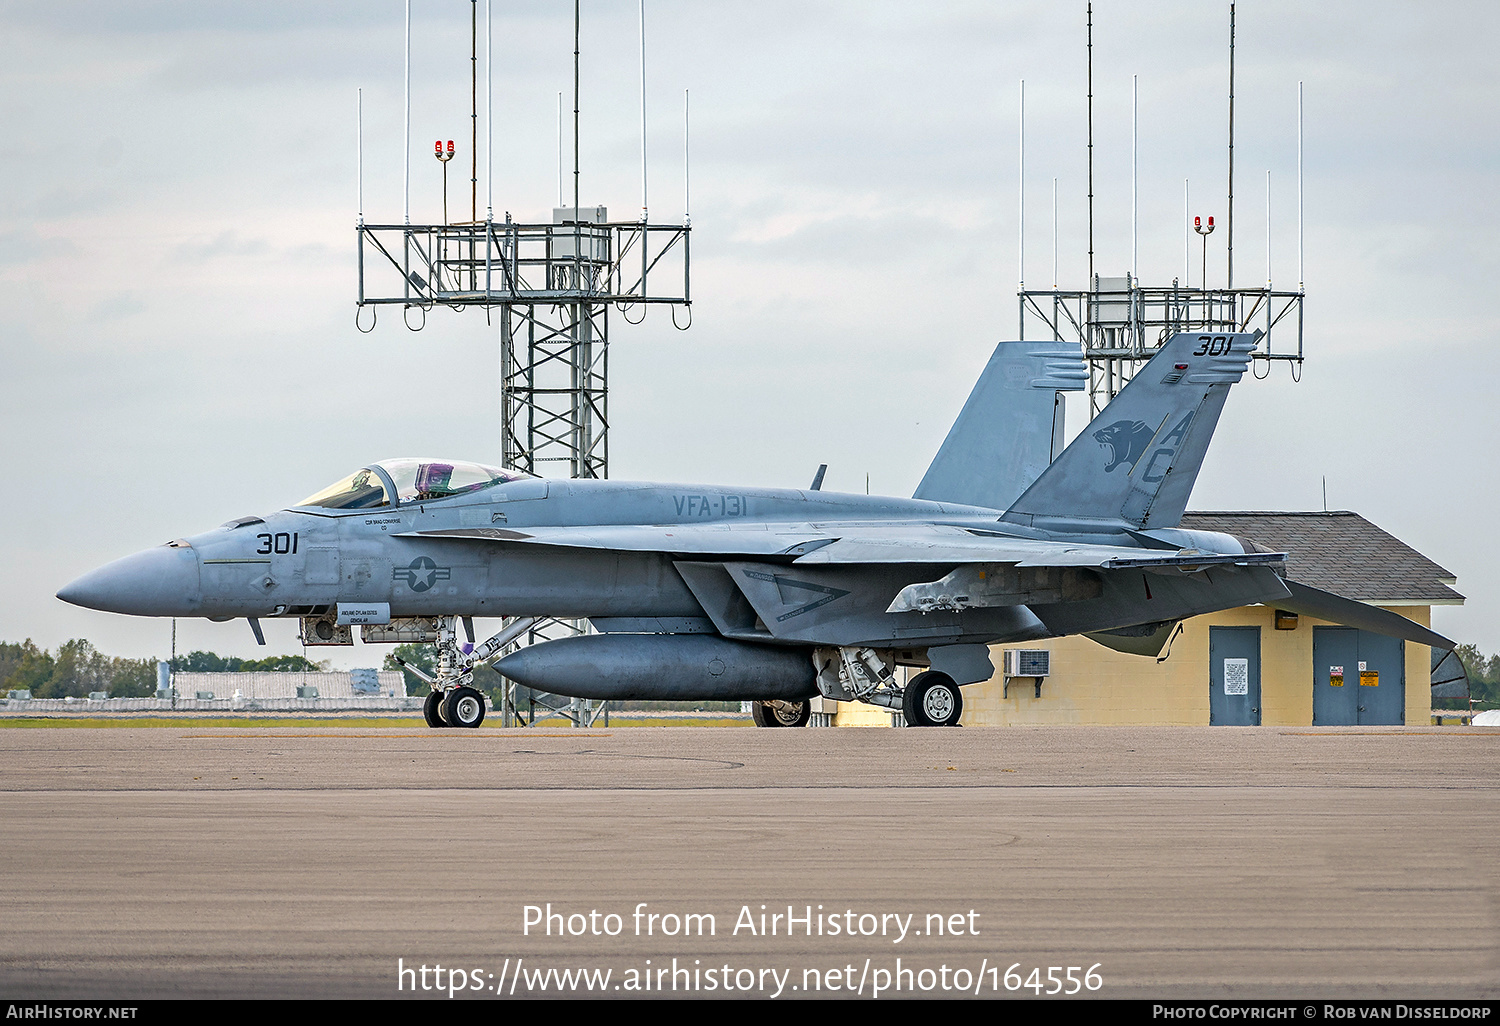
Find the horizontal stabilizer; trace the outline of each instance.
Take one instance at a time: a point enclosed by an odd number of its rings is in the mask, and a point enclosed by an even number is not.
[[[1070,550],[1050,554],[1044,558],[1030,558],[1008,562],[964,563],[939,580],[908,585],[894,598],[888,612],[941,610],[1076,601],[1100,597],[1100,571],[1142,570],[1161,575],[1194,574],[1213,568],[1260,565],[1278,566],[1286,559],[1283,553],[1221,555],[1157,553],[1158,558],[1117,558],[1109,546],[1089,546],[1086,551]]]
[[[1098,599],[1029,606],[1055,635],[1109,631],[1141,624],[1155,624],[1257,603],[1284,607],[1288,594],[1287,586],[1275,567],[1262,565],[1208,567],[1198,572],[1165,573],[1127,569],[1100,571],[1104,590]]]
[[[1450,651],[1456,647],[1456,643],[1407,618],[1393,612],[1287,580],[1286,585],[1291,594],[1289,598],[1278,602],[1279,606],[1293,612],[1343,625]]]

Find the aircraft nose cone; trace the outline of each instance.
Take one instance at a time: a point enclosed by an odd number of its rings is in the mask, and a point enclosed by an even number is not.
[[[135,615],[156,616],[192,615],[202,602],[197,554],[189,547],[158,546],[117,560],[82,576],[57,592],[57,598],[75,605],[104,611]]]

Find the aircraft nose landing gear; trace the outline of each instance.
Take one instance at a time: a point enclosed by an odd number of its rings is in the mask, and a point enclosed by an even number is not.
[[[535,620],[529,617],[517,618],[501,631],[465,655],[457,648],[455,623],[457,616],[438,617],[439,635],[437,645],[439,656],[438,677],[433,677],[398,657],[397,662],[427,683],[432,688],[423,705],[424,719],[430,728],[462,727],[475,729],[483,723],[486,711],[485,696],[471,685],[474,667],[494,657],[507,645],[531,627]]]
[[[444,692],[433,690],[426,698],[423,709],[425,721],[430,728],[440,728],[448,726],[441,718],[440,711],[440,706],[444,697]]]
[[[444,721],[444,725],[454,727],[477,728],[482,724],[485,714],[485,703],[483,695],[474,688],[463,686],[448,691],[444,696],[439,707],[439,715]]]
[[[473,687],[462,686],[446,690],[433,690],[424,701],[424,717],[428,726],[434,728],[460,727],[477,729],[485,718],[486,706],[483,694]]]

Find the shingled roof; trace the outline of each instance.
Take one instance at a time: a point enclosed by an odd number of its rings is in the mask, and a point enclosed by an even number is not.
[[[1272,550],[1288,553],[1287,576],[1297,582],[1355,600],[1378,604],[1461,604],[1465,597],[1448,586],[1456,582],[1453,574],[1356,513],[1349,512],[1188,512],[1182,517],[1182,528],[1221,532],[1244,538]]]

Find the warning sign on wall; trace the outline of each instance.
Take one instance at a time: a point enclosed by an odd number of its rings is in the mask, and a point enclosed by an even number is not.
[[[1243,696],[1248,694],[1248,658],[1225,658],[1223,666],[1224,694],[1232,696]]]
[[[1379,686],[1379,676],[1378,671],[1361,668],[1360,675],[1360,686],[1369,687]]]
[[[1344,668],[1340,665],[1329,666],[1329,685],[1335,687],[1342,687],[1344,683]]]

